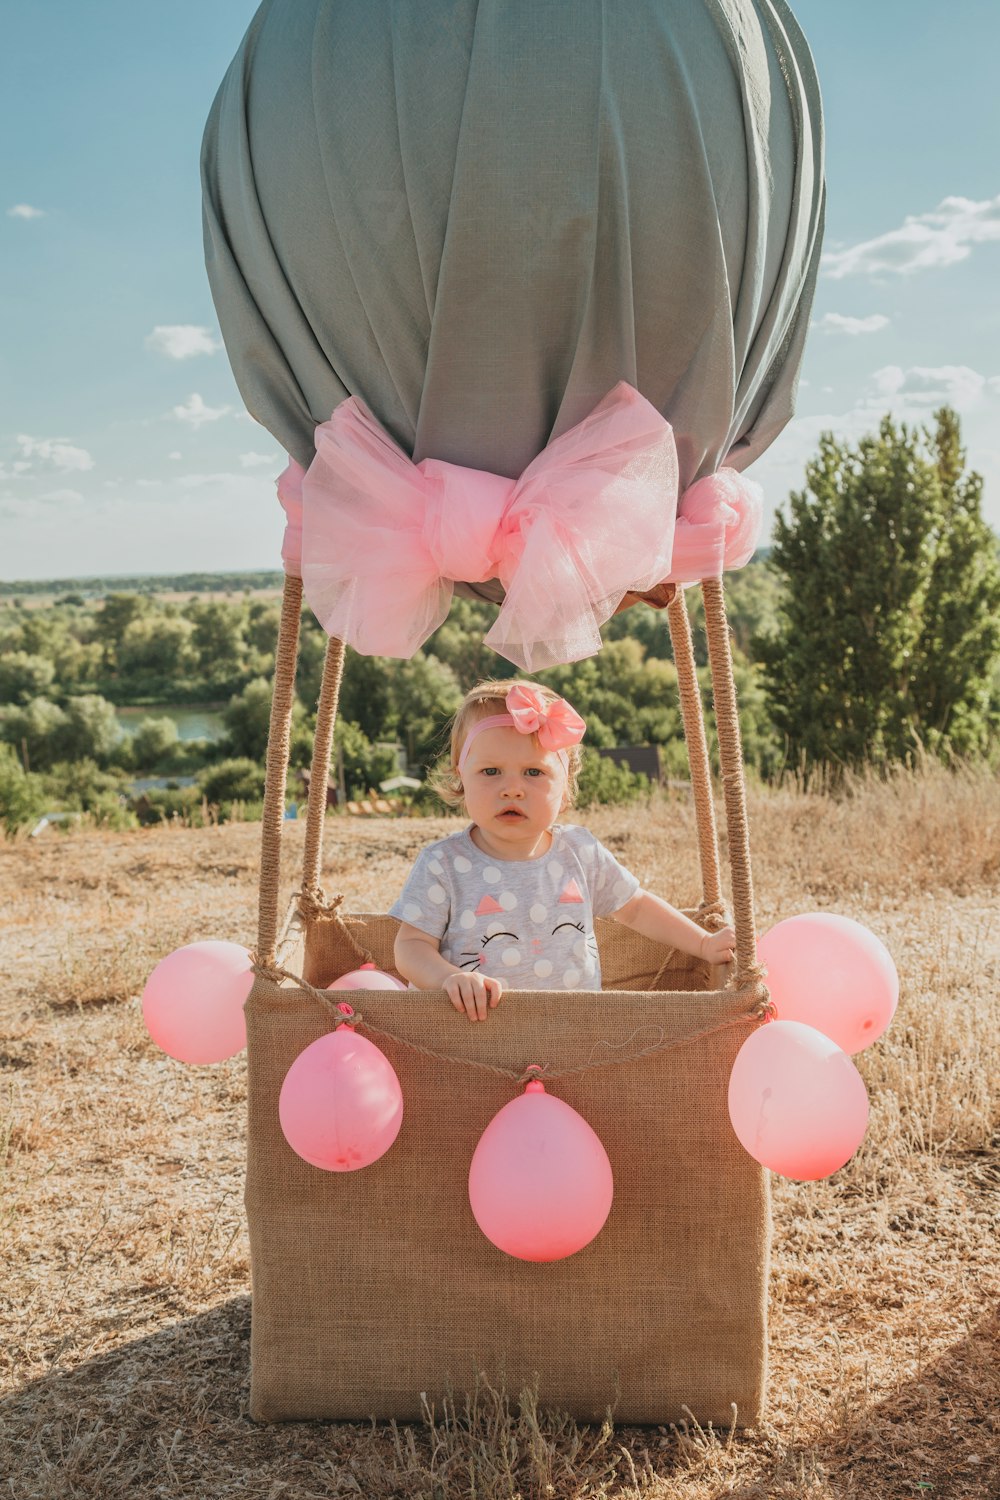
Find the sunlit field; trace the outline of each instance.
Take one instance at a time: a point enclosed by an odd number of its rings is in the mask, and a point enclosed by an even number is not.
[[[322,1496],[479,1497],[802,1497],[992,1497],[1000,1493],[996,1228],[1000,1194],[996,1085],[1000,1070],[1000,795],[990,775],[929,769],[853,785],[846,797],[792,787],[749,794],[759,927],[804,910],[836,910],[868,924],[893,951],[903,981],[899,1010],[889,1033],[858,1059],[873,1103],[867,1139],[853,1160],[830,1181],[805,1186],[776,1179],[768,1412],[761,1427],[719,1432],[683,1426],[580,1428],[547,1409],[545,1393],[463,1392],[420,1425],[252,1424],[247,1415],[250,1310],[248,1245],[242,1210],[245,1058],[198,1070],[172,1062],[155,1048],[142,1026],[138,997],[149,968],[172,947],[205,937],[254,941],[259,825],[54,833],[0,846],[2,1101],[5,1177],[0,1224],[5,1334],[0,1340],[0,1493],[23,1500],[70,1497],[301,1500]],[[386,909],[420,845],[457,825],[449,820],[330,818],[326,838],[326,889],[344,890],[349,910]],[[693,808],[682,796],[587,815],[591,827],[649,887],[684,906],[699,899]],[[303,824],[286,824],[288,891],[301,853]]]

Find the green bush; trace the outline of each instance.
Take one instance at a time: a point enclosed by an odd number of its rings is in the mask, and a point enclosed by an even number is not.
[[[235,801],[254,802],[262,799],[265,781],[265,771],[263,766],[247,757],[237,757],[224,760],[204,771],[198,778],[199,796],[204,796],[209,803],[216,804]]]
[[[132,758],[135,768],[140,771],[152,771],[175,753],[179,738],[176,722],[168,716],[156,717],[149,716],[141,720],[132,737]]]
[[[633,772],[588,748],[582,750],[582,764],[578,782],[577,805],[583,808],[597,804],[619,805],[640,800],[648,796],[652,785],[649,778],[641,773]]]
[[[0,742],[0,823],[8,837],[13,837],[19,828],[35,823],[45,810],[45,800],[44,789],[40,777],[25,772],[12,748]]]
[[[0,701],[9,704],[26,704],[32,699],[43,695],[53,684],[55,677],[55,667],[51,661],[42,656],[22,651],[11,651],[0,656]]]

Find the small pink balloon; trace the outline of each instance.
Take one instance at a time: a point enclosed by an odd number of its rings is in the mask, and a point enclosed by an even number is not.
[[[567,1103],[546,1093],[541,1081],[531,1080],[522,1094],[503,1107],[488,1124],[475,1150],[469,1173],[469,1200],[479,1228],[493,1244],[510,1255],[528,1261],[545,1262],[569,1257],[591,1242],[603,1227],[611,1207],[613,1192],[612,1168],[600,1139],[586,1121]]]
[[[237,1054],[247,1045],[243,1007],[254,978],[247,949],[227,941],[202,941],[179,948],[160,961],[150,975],[142,996],[142,1015],[151,1037],[167,1054],[183,1062],[198,1064],[219,1062]]]
[[[404,990],[408,987],[397,979],[380,970],[372,963],[364,963],[357,969],[345,974],[326,987],[331,990],[352,989],[365,989],[378,990],[393,989]]]
[[[780,1020],[797,1020],[822,1032],[850,1054],[860,1052],[883,1034],[893,1018],[898,1001],[899,979],[893,960],[883,943],[867,928],[850,918],[830,913],[810,913],[787,918],[768,931],[758,942],[758,957],[768,967],[766,980]]]
[[[780,1020],[762,1026],[745,1041],[733,1064],[728,1097],[730,1118],[737,1137],[748,1153],[764,1166],[795,1180],[816,1180],[833,1174],[851,1158],[864,1136],[868,1118],[868,1100],[865,1085],[849,1056],[828,1037],[801,1022]]]
[[[399,1132],[404,1112],[400,1082],[390,1062],[377,1046],[345,1024],[306,1047],[289,1068],[279,1094],[279,1121],[290,1147],[309,1164],[330,1171],[351,1171],[372,1164],[392,1146]]]

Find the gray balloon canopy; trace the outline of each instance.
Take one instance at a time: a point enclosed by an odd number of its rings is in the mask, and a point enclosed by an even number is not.
[[[636,387],[675,428],[683,487],[725,463],[742,470],[766,449],[790,418],[820,254],[824,211],[821,104],[809,48],[784,0],[418,0],[264,0],[219,89],[206,129],[202,161],[208,273],[227,350],[247,408],[305,468],[313,460],[313,430],[349,395],[358,395],[414,462],[433,457],[515,478],[548,442],[579,422],[620,379]],[[502,598],[498,584],[474,592]]]

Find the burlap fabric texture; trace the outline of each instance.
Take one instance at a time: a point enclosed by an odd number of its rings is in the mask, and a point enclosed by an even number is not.
[[[363,1015],[359,1029],[384,1050],[400,1077],[405,1111],[400,1136],[386,1155],[364,1171],[331,1174],[307,1165],[284,1142],[276,1110],[281,1083],[296,1055],[333,1025],[329,1008],[278,969],[320,988],[357,966],[364,953],[392,973],[395,920],[382,914],[348,917],[325,902],[319,883],[323,799],[310,808],[302,889],[278,935],[278,861],[301,585],[288,580],[279,643],[264,825],[257,979],[247,1003],[249,1128],[246,1194],[253,1282],[251,1415],[258,1420],[420,1418],[422,1402],[471,1388],[479,1371],[514,1393],[537,1379],[540,1402],[584,1420],[600,1419],[611,1405],[619,1422],[661,1423],[681,1418],[685,1407],[703,1421],[753,1423],[762,1413],[766,1367],[766,1290],[770,1220],[766,1177],[734,1138],[725,1106],[729,1074],[738,1047],[758,1022],[762,991],[755,953],[741,761],[721,587],[705,585],[738,932],[734,975],[676,956],[611,921],[598,923],[604,992],[511,992],[483,1027],[457,1016],[440,992],[340,992]],[[536,1265],[513,1259],[490,1245],[475,1224],[467,1197],[468,1169],[477,1141],[494,1114],[521,1090],[516,1077],[532,1062],[552,1068],[548,1088],[580,1112],[604,1142],[614,1173],[615,1199],[606,1226],[590,1245],[565,1261]],[[694,916],[708,925],[721,920],[717,848],[705,746],[682,593],[669,608],[696,798],[705,900]],[[343,648],[331,643],[318,721],[312,787],[325,787]]]

